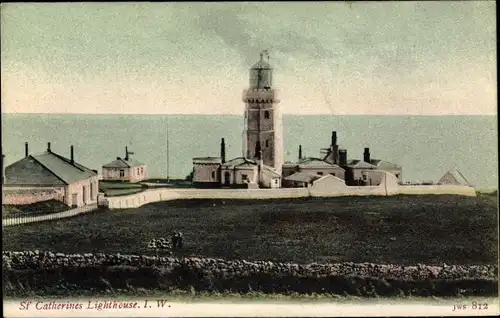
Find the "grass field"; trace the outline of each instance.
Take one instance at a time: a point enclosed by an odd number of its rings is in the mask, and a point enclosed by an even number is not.
[[[106,211],[58,221],[3,228],[4,250],[48,250],[67,253],[102,252],[129,254],[147,254],[145,248],[149,239],[170,236],[173,231],[183,231],[185,239],[184,255],[236,259],[304,262],[362,262],[408,264],[497,264],[498,255],[497,208],[496,197],[484,195],[472,197],[438,195],[434,196],[353,197],[280,200],[184,200],[154,203],[135,209]]]
[[[2,218],[12,218],[28,216],[34,216],[51,214],[66,211],[72,208],[63,203],[57,200],[47,200],[31,204],[21,205],[2,205]]]

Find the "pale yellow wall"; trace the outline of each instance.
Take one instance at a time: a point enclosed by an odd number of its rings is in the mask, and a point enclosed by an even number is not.
[[[107,180],[126,181],[135,182],[143,180],[147,177],[147,170],[145,165],[140,166],[127,168],[102,168],[103,174],[103,180]],[[120,178],[120,170],[124,170],[124,176]],[[142,173],[140,172],[142,167]],[[139,171],[136,170],[139,169]]]
[[[220,165],[218,164],[198,164],[194,163],[194,169],[193,182],[220,182],[220,178],[219,173]]]
[[[230,183],[228,184],[240,184],[249,183],[243,181],[243,175],[247,175],[247,178],[250,182],[255,183],[257,182],[257,169],[256,165],[251,167],[237,167],[237,169],[226,169],[222,168],[221,171],[221,178],[222,178],[221,182],[223,185],[226,184],[226,172],[229,172],[230,176]]]
[[[397,178],[388,172],[381,185],[377,186],[346,186],[344,180],[338,178],[330,175],[317,180],[311,188],[265,189],[156,189],[151,189],[141,193],[117,197],[106,197],[110,209],[117,209],[138,207],[148,203],[162,201],[181,199],[259,199],[313,197],[353,196],[380,195],[395,195],[399,193],[403,194],[450,194],[475,195],[474,188],[461,186],[400,186],[397,182]]]
[[[306,172],[308,173],[317,175],[319,173],[323,173],[323,175],[328,175],[335,172],[335,176],[341,178],[341,179],[345,179],[345,173],[343,169],[339,167],[332,167],[330,168],[326,167],[324,168],[300,168],[300,171]]]
[[[263,187],[270,188],[280,188],[281,186],[281,177],[272,172],[266,169],[261,171],[261,182]]]
[[[65,187],[65,203],[70,206],[75,205],[80,206],[84,205],[84,199],[83,186],[86,186],[86,204],[92,204],[97,203],[98,191],[98,177],[97,176],[77,182],[73,183]],[[73,203],[73,194],[77,194],[77,201]],[[93,186],[93,197],[91,194],[91,188],[90,184],[94,185]]]
[[[475,188],[462,185],[405,185],[403,186],[399,186],[399,193],[402,194],[415,195],[438,194],[449,194],[469,196],[477,196]]]

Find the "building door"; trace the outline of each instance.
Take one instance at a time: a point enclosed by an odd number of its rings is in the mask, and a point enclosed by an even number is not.
[[[87,188],[88,187],[84,186],[82,188],[82,194],[83,204],[86,205],[87,203]]]
[[[78,204],[78,195],[77,193],[73,193],[72,196],[72,204],[70,205],[74,206],[77,206]]]
[[[224,183],[227,186],[231,185],[230,184],[230,179],[231,175],[230,172],[226,171],[224,175],[224,180],[225,178]]]

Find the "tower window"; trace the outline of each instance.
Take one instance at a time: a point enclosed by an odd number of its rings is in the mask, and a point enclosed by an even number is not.
[[[269,111],[265,111],[264,114],[265,119],[269,119]]]

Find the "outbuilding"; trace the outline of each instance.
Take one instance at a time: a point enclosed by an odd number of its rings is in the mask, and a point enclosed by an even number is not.
[[[28,143],[25,143],[25,158],[17,161],[5,168],[5,181],[3,190],[7,192],[12,191],[19,193],[18,198],[9,198],[21,204],[28,202],[43,201],[52,198],[60,201],[69,206],[74,206],[78,207],[97,203],[98,189],[98,178],[96,170],[92,170],[78,163],[74,159],[74,147],[70,146],[70,159],[66,158],[52,151],[49,143],[46,151],[42,153],[30,155],[28,149]]]
[[[130,158],[131,152],[129,152],[127,147],[125,147],[126,154],[125,158],[118,157],[113,161],[102,166],[102,177],[104,181],[116,181],[133,182],[137,182],[141,181],[145,179],[147,175],[146,166],[145,164],[136,160]]]

